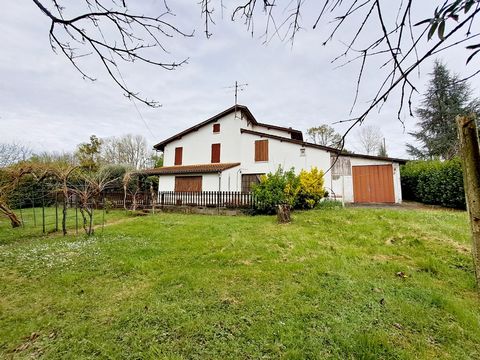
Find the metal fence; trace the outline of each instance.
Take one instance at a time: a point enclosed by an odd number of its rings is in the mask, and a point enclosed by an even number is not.
[[[150,208],[153,206],[157,205],[156,193],[152,194],[151,192],[140,192],[132,194],[130,193],[125,194],[124,192],[104,192],[101,196],[101,203],[108,202],[107,206],[110,206],[114,208],[125,208],[129,209],[136,208]]]

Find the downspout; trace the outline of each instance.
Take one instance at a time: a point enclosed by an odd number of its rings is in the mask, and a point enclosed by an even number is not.
[[[217,205],[218,213],[220,213],[220,209],[221,191],[221,171],[219,171],[218,174],[218,188],[217,201]]]
[[[160,176],[159,174],[158,179],[157,195],[157,205],[160,201]]]
[[[219,171],[218,174],[218,190],[220,193],[221,189],[221,171]]]
[[[241,190],[241,189],[239,190],[238,181],[239,183],[239,175],[241,175],[241,169],[242,171],[241,167],[238,171],[237,169],[236,182],[236,191],[242,191]]]

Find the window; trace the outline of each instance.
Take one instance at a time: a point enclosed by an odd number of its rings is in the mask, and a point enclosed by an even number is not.
[[[175,179],[175,192],[201,192],[202,190],[202,176],[186,176],[182,177],[176,176]]]
[[[220,125],[219,123],[215,123],[214,125],[213,123],[213,133],[219,133],[220,131]]]
[[[244,192],[248,192],[252,191],[252,185],[260,183],[260,179],[262,174],[242,174],[241,191]]]
[[[256,141],[255,142],[255,161],[267,161],[269,160],[268,147],[268,140],[258,140]]]
[[[182,165],[183,149],[183,147],[178,147],[176,148],[175,149],[175,154],[174,165]]]
[[[218,144],[212,144],[211,149],[211,163],[220,163],[220,152],[221,144],[217,143]]]

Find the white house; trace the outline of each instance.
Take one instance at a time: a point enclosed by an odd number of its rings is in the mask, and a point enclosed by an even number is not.
[[[279,166],[287,170],[293,167],[297,173],[303,169],[309,170],[314,166],[325,171],[325,186],[330,196],[348,202],[372,202],[401,203],[401,193],[399,164],[406,162],[400,159],[354,154],[340,154],[337,149],[307,142],[303,140],[302,132],[291,128],[259,123],[246,106],[236,105],[155,145],[155,149],[164,153],[164,167],[148,170],[150,174],[159,176],[159,192],[241,191],[249,192],[252,184],[259,181],[260,175],[276,171]]]

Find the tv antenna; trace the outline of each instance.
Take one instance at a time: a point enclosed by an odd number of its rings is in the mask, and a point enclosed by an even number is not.
[[[238,84],[238,81],[235,81],[235,85],[233,86],[225,87],[228,89],[234,89],[235,97],[235,105],[237,105],[238,96],[238,92],[240,91],[244,91],[248,85],[247,83],[242,84]]]

